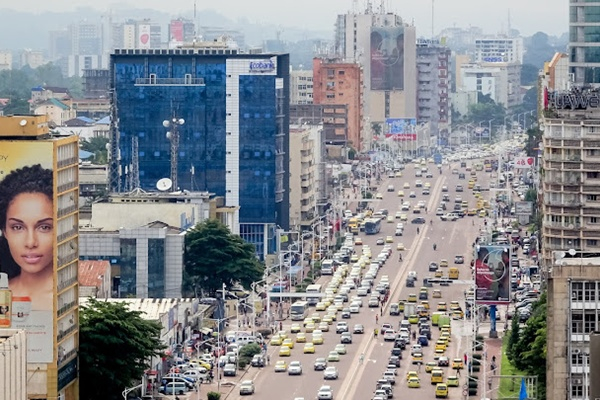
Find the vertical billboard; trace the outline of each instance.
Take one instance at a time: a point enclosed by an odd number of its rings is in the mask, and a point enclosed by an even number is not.
[[[488,245],[477,245],[475,248],[475,273],[476,295],[476,302],[483,304],[507,304],[510,300],[510,246]]]
[[[416,128],[417,130],[417,122],[415,118],[386,118],[386,124],[387,130],[386,137],[391,137],[395,140],[402,141],[413,140],[417,140]]]
[[[56,228],[55,195],[53,163],[53,143],[49,141],[0,141],[0,272],[8,275],[8,287],[11,299],[9,310],[11,318],[10,328],[26,330],[27,336],[27,363],[52,363],[54,359],[53,349],[54,341],[53,323],[56,285],[54,281],[56,268],[54,250],[56,243]]]
[[[144,24],[138,26],[138,44],[137,48],[140,49],[149,49],[150,47],[150,25]]]
[[[184,32],[183,21],[179,20],[172,20],[169,26],[169,32],[170,36],[169,40],[172,42],[178,42],[180,43],[184,41]]]
[[[370,35],[370,76],[371,90],[404,90],[404,27],[372,27]]]

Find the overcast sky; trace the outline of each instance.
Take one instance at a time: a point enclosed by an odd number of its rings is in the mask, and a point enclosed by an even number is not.
[[[396,12],[407,22],[415,22],[418,36],[431,36],[432,1],[435,1],[434,26],[436,34],[443,28],[453,26],[461,27],[476,26],[483,28],[485,33],[493,34],[505,31],[508,25],[509,10],[511,26],[528,37],[539,30],[555,36],[568,31],[568,0],[383,0],[387,10]],[[291,26],[313,30],[333,30],[336,15],[352,10],[353,0],[223,0],[217,1],[197,0],[197,10],[211,8],[235,20],[244,17],[254,22],[263,22],[279,24],[284,29],[281,37],[285,39],[285,26]],[[25,11],[66,11],[72,9],[73,5],[93,7],[105,12],[113,1],[83,0],[70,1],[64,0],[36,0],[18,1],[0,0],[0,8],[4,7]],[[174,15],[193,10],[194,0],[149,0],[139,1],[125,0],[118,3],[120,8],[125,4],[138,8],[151,8],[172,13]],[[365,0],[356,0],[360,10],[364,10]],[[373,4],[378,7],[382,0],[372,0]]]

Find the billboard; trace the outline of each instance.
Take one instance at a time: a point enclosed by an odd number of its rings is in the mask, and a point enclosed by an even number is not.
[[[515,157],[514,160],[514,168],[519,169],[528,169],[534,166],[535,165],[535,161],[534,157]]]
[[[529,201],[522,201],[520,202],[515,202],[515,214],[518,215],[525,215],[529,216],[533,214],[533,202]]]
[[[9,328],[26,330],[27,336],[27,363],[52,363],[54,359],[54,341],[53,320],[54,316],[56,260],[54,252],[56,245],[56,215],[54,175],[53,167],[54,145],[51,141],[2,141],[0,148],[0,272],[7,274],[12,301],[9,308],[11,319]]]
[[[170,41],[173,42],[183,42],[184,40],[184,34],[183,21],[179,20],[172,20],[169,26],[170,37]]]
[[[370,35],[370,75],[371,90],[404,90],[404,27],[372,27]]]
[[[476,302],[483,304],[507,304],[510,300],[510,246],[488,245],[478,245],[475,249],[475,273],[476,295]]]
[[[417,122],[415,118],[386,118],[386,125],[387,129],[386,132],[386,137],[393,137],[394,140],[404,141],[405,140],[416,140],[417,138],[416,130],[417,126]]]
[[[150,47],[150,25],[145,24],[143,25],[139,25],[138,28],[138,44],[137,48],[140,49],[149,49]]]

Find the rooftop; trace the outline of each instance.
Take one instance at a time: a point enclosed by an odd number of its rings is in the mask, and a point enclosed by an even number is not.
[[[102,284],[103,276],[110,267],[109,261],[105,260],[96,260],[94,261],[79,261],[79,273],[78,280],[80,285],[83,286],[98,287]]]

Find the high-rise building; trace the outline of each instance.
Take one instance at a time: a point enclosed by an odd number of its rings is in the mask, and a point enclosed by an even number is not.
[[[364,85],[364,113],[371,123],[384,123],[387,118],[416,118],[417,113],[416,95],[417,91],[416,46],[416,31],[414,26],[404,23],[400,16],[380,10],[375,12],[369,6],[363,13],[354,12],[337,16],[335,40],[337,53],[347,62],[357,62],[363,67]]]
[[[182,18],[178,18],[170,21],[168,28],[168,39],[169,47],[173,48],[181,45],[185,43],[191,43],[196,37],[196,28],[194,22],[190,20]]]
[[[0,51],[0,70],[8,70],[12,69],[13,59],[12,52],[7,50],[5,51]]]
[[[558,55],[547,66],[542,96],[544,112],[543,125],[543,161],[541,178],[543,193],[542,256],[541,261],[547,277],[548,298],[547,361],[547,399],[552,400],[588,400],[590,378],[590,334],[598,330],[600,326],[600,258],[600,221],[598,217],[600,202],[600,96],[597,91],[584,89],[580,87],[564,88],[569,79],[568,71],[561,62],[563,58]]]
[[[217,48],[193,47],[177,49],[117,50],[111,56],[111,83],[113,109],[110,160],[110,190],[114,192],[130,191],[139,187],[145,190],[156,190],[157,186],[171,190],[207,191],[225,197],[225,206],[239,207],[235,214],[234,231],[256,246],[258,255],[262,257],[274,251],[274,230],[277,225],[286,230],[289,226],[289,149],[289,55],[243,54],[223,46]],[[163,178],[170,178],[170,183],[165,187]]]
[[[451,116],[449,98],[451,84],[450,63],[451,52],[449,48],[438,41],[426,40],[421,39],[417,41],[417,61],[418,81],[417,102],[418,108],[417,118],[420,123],[429,123],[431,132],[437,132],[439,140],[446,140],[449,133],[450,118]]]
[[[318,216],[317,212],[318,178],[318,168],[321,162],[320,154],[318,152],[320,145],[319,141],[322,127],[313,125],[302,125],[290,126],[290,149],[291,153],[289,166],[290,176],[290,226],[304,230],[310,230],[312,225]]]
[[[114,23],[112,26],[111,38],[112,36],[112,49],[139,49],[162,48],[161,27],[158,23],[154,23],[147,19],[142,20],[129,20],[123,23]]]
[[[70,25],[69,27],[71,46],[71,55],[98,55],[102,54],[102,30],[101,25],[87,22],[80,22],[82,23]]]
[[[523,39],[519,37],[513,38],[505,38],[497,37],[495,38],[479,38],[475,40],[475,54],[474,61],[478,63],[500,62],[522,64],[524,52]]]
[[[574,74],[574,82],[579,85],[600,83],[600,53],[597,46],[600,41],[597,36],[600,32],[600,21],[597,16],[598,10],[598,5],[589,1],[580,1],[570,0],[569,3],[569,35],[570,41],[569,46],[570,72]]]
[[[5,233],[0,239],[0,272],[8,274],[8,288],[13,295],[9,308],[11,315],[8,328],[26,331],[27,340],[27,399],[56,399],[75,400],[79,399],[78,386],[78,328],[78,203],[78,136],[50,136],[47,116],[15,116],[0,117],[0,153],[5,161],[0,166],[0,184],[3,196],[9,196],[11,212],[31,234],[38,260],[29,260],[24,264],[21,256],[13,256],[23,245],[15,235]],[[18,371],[10,385],[21,385]],[[0,389],[0,393],[6,393],[4,384]],[[30,283],[24,285],[24,278]],[[6,224],[6,214],[2,220]],[[9,231],[3,226],[3,232]]]
[[[363,148],[363,138],[361,137],[363,116],[362,114],[363,92],[363,88],[362,69],[358,63],[352,62],[349,63],[334,59],[329,59],[315,58],[313,61],[313,103],[330,105],[337,104],[347,105],[347,138],[339,138],[339,143],[335,143],[342,145],[347,144],[360,152]]]

